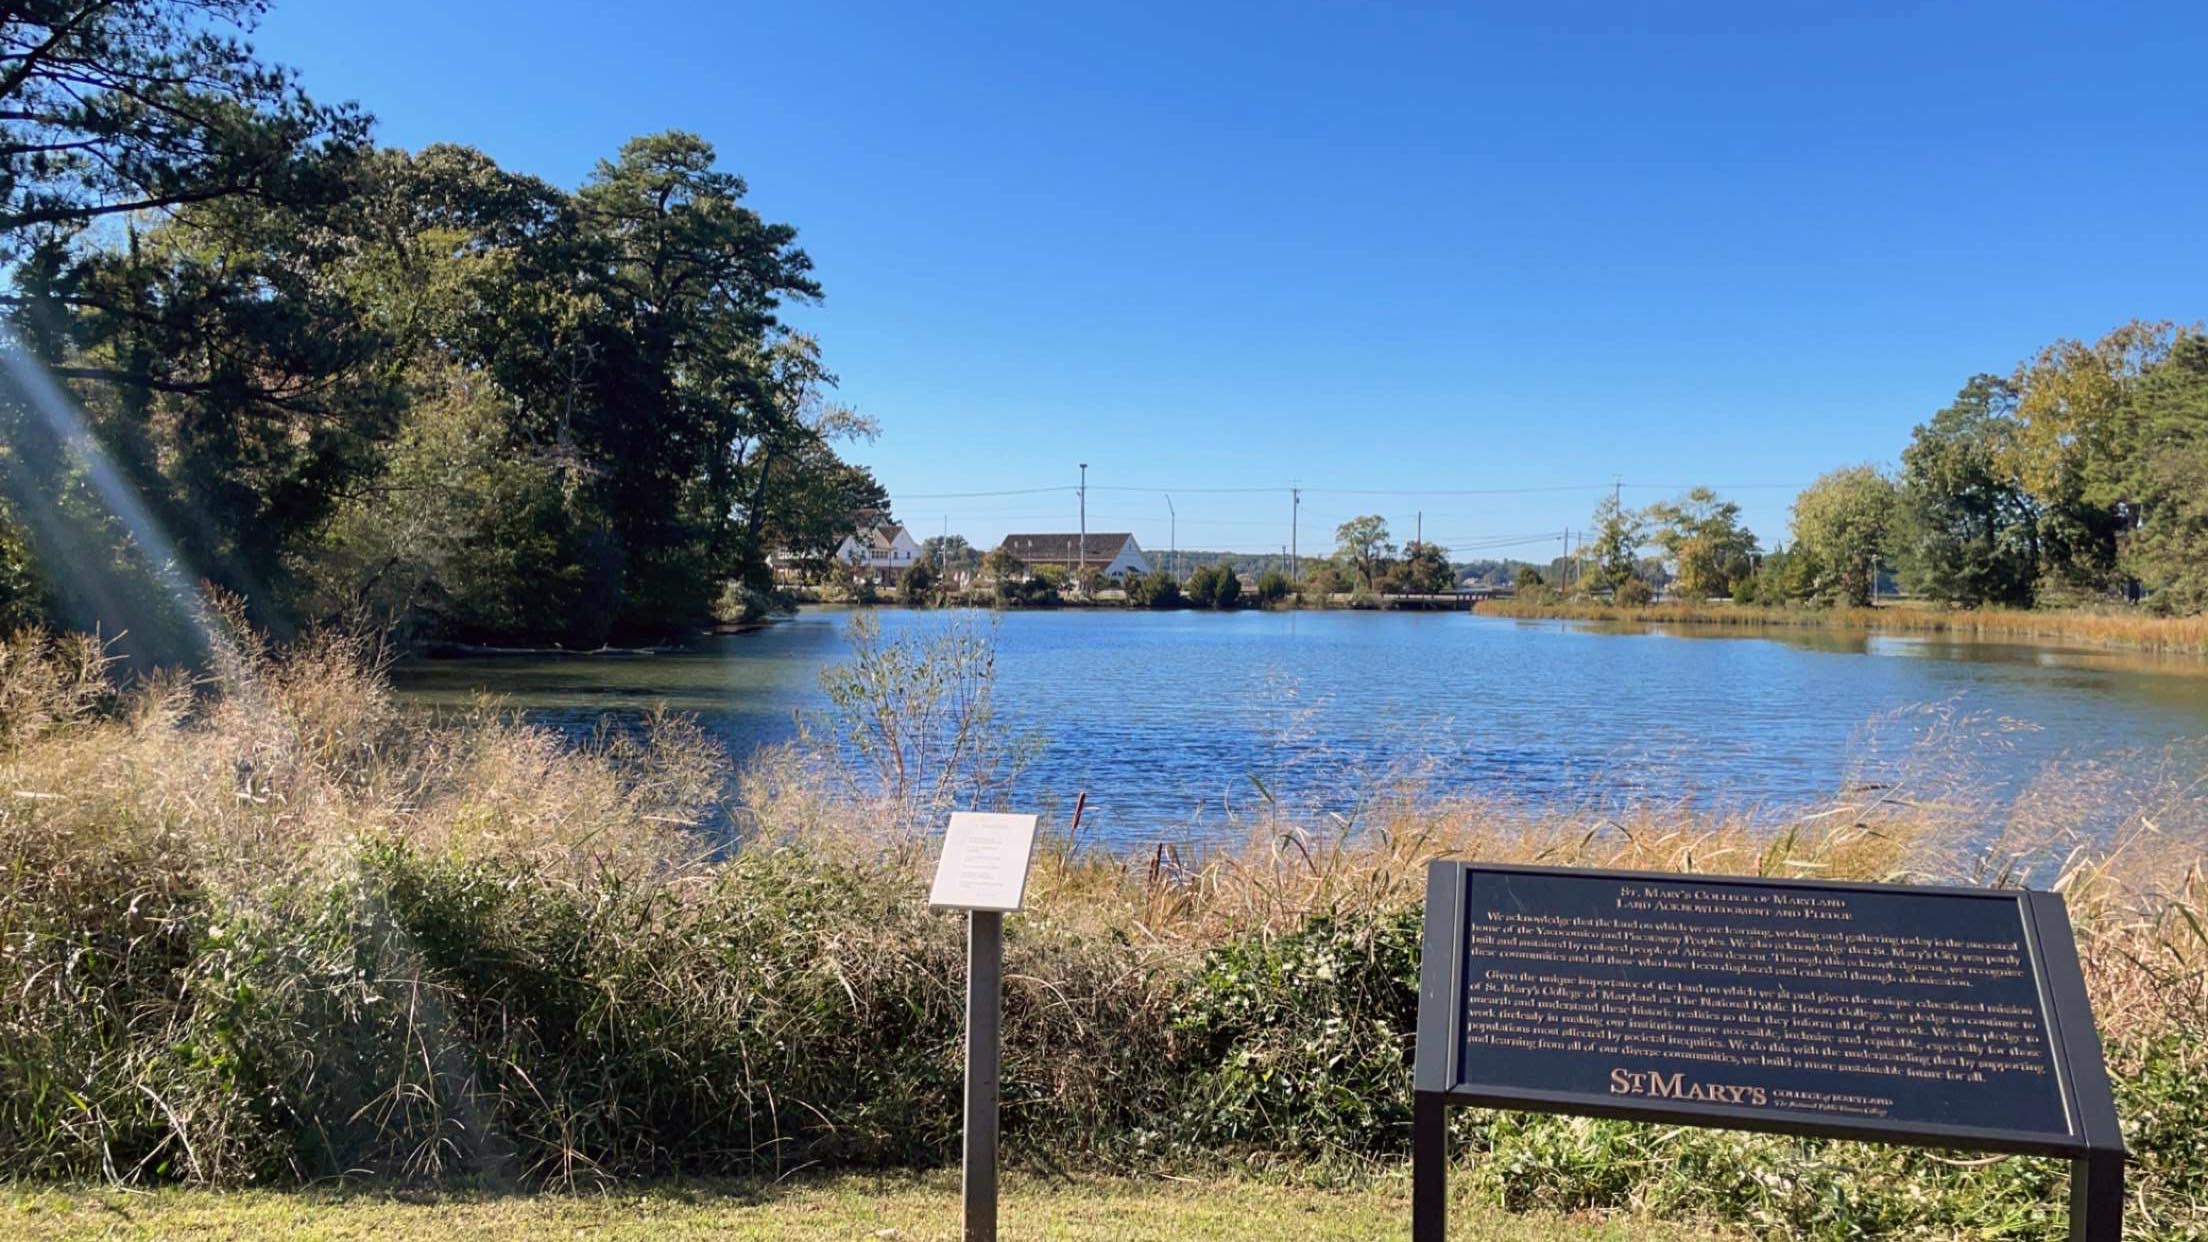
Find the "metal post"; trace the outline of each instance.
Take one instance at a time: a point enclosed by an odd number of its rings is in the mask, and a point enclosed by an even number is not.
[[[1002,912],[969,911],[969,959],[967,985],[966,1077],[964,1106],[963,1235],[965,1242],[996,1242],[1002,955]]]
[[[2070,1225],[2068,1236],[2071,1242],[2120,1242],[2124,1201],[2124,1154],[2120,1151],[2095,1150],[2071,1162]]]
[[[1414,1091],[1412,1194],[1412,1242],[1444,1242],[1446,1231],[1447,1189],[1446,1100],[1440,1094]]]

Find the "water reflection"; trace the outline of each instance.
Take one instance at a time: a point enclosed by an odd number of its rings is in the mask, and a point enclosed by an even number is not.
[[[1379,784],[1414,777],[1437,789],[1564,806],[1617,798],[1779,808],[1809,802],[1898,763],[1936,734],[1942,768],[1996,794],[2017,792],[2051,766],[2149,750],[2208,732],[2208,662],[2196,658],[1818,629],[1749,631],[1725,626],[1595,626],[1446,614],[1010,613],[999,629],[1000,712],[1050,739],[1021,796],[1034,804],[1090,793],[1095,832],[1114,843],[1204,836],[1269,798],[1350,815]],[[506,658],[412,662],[396,674],[408,700],[433,706],[463,703],[481,688],[578,733],[664,704],[697,715],[737,754],[792,735],[794,712],[822,707],[817,672],[844,652],[838,614],[818,610],[760,633],[712,638],[690,652],[639,657]],[[885,633],[942,625],[945,615],[883,610]]]

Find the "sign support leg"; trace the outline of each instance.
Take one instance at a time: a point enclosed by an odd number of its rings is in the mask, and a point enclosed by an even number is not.
[[[997,1196],[1002,950],[1002,912],[977,910],[969,912],[969,958],[967,986],[963,1172],[963,1236],[966,1242],[997,1242]]]
[[[2118,1242],[2121,1236],[2124,1201],[2124,1154],[2119,1151],[2096,1150],[2071,1161],[2070,1216],[2069,1242]]]
[[[1444,1242],[1446,1230],[1447,1177],[1447,1148],[1446,1101],[1442,1095],[1414,1091],[1412,1193],[1412,1242]]]

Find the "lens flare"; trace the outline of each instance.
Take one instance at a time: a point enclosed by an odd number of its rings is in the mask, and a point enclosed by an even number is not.
[[[0,324],[0,403],[14,407],[6,452],[0,452],[0,476],[16,514],[30,532],[40,565],[62,605],[63,620],[74,627],[115,632],[121,653],[141,663],[202,662],[233,650],[165,528],[89,427],[80,408],[12,331]]]

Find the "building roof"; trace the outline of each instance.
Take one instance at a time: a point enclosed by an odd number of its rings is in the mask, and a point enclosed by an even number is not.
[[[905,533],[904,526],[895,523],[875,527],[868,534],[874,546],[879,550],[887,550],[893,546],[897,538]]]
[[[1005,537],[1001,546],[1008,554],[1027,564],[1074,564],[1081,562],[1102,567],[1119,555],[1134,540],[1130,533],[1089,533],[1085,544],[1077,533],[1043,533],[1039,534],[1010,534]]]

